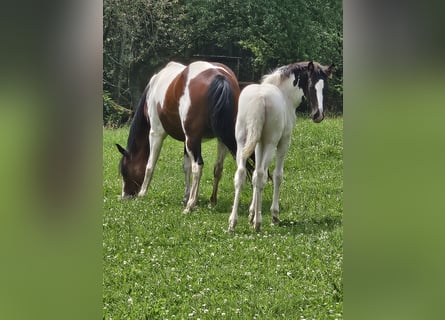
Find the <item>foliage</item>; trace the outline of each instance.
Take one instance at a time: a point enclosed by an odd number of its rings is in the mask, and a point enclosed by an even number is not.
[[[122,125],[129,124],[131,118],[132,112],[129,110],[115,103],[111,98],[108,92],[103,92],[103,117],[104,125],[108,127],[118,127]]]
[[[184,34],[184,29],[180,27],[184,9],[178,1],[162,0],[124,0],[104,0],[104,32],[103,36],[104,78],[104,89],[109,91],[113,100],[128,105],[132,105],[134,100],[138,100],[140,91],[135,92],[131,91],[132,87],[139,87],[139,72],[145,73],[142,77],[144,86],[149,74],[160,65],[165,63],[181,48],[176,45],[183,42]]]
[[[306,119],[299,118],[293,134],[293,140],[286,160],[280,207],[282,223],[278,226],[269,226],[272,187],[270,181],[265,189],[263,203],[263,231],[257,234],[248,224],[248,208],[252,193],[249,183],[244,187],[241,198],[239,222],[235,234],[226,233],[233,197],[234,159],[227,158],[220,188],[218,205],[212,209],[207,206],[212,187],[213,163],[215,159],[216,141],[212,140],[203,145],[204,168],[197,210],[188,215],[182,214],[183,177],[182,166],[182,143],[166,138],[147,197],[125,201],[119,199],[121,182],[116,169],[120,156],[113,143],[126,141],[128,129],[104,130],[103,169],[104,210],[103,221],[103,319],[111,319],[221,319],[341,319],[343,302],[342,267],[342,248],[343,244],[342,209],[343,188],[342,181],[342,118],[329,118],[317,125]]]
[[[189,63],[198,54],[205,55],[236,56],[241,58],[239,68],[234,61],[220,61],[237,70],[240,81],[256,81],[265,73],[281,65],[304,60],[315,60],[325,64],[335,63],[337,70],[329,90],[328,108],[332,111],[342,111],[343,56],[342,47],[343,38],[342,21],[342,2],[337,0],[167,0],[134,0],[130,1],[104,0],[104,89],[110,92],[112,99],[125,106],[134,105],[151,75],[171,59]],[[208,58],[214,60],[219,58]]]

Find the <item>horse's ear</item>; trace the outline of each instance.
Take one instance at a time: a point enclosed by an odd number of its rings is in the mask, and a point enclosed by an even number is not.
[[[116,144],[116,146],[119,152],[125,157],[129,157],[129,155],[128,151],[119,144]]]
[[[309,73],[313,73],[314,71],[314,66],[313,61],[310,61],[308,64],[308,71]]]
[[[325,69],[325,72],[328,78],[331,79],[332,79],[332,74],[335,68],[335,64],[332,63],[330,66]]]

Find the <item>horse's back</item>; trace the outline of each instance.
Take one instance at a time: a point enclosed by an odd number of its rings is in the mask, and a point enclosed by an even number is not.
[[[217,116],[219,120],[225,120],[218,117],[231,115],[227,123],[233,122],[234,117],[237,111],[237,103],[240,91],[236,77],[228,67],[222,64],[203,61],[197,61],[190,64],[183,72],[185,79],[186,77],[184,92],[179,102],[179,112],[186,134],[194,132],[206,138],[211,138],[217,135],[209,120],[212,116],[212,112],[220,112]],[[217,110],[213,109],[216,105],[222,108]],[[225,97],[229,101],[223,101]]]
[[[150,89],[149,93],[153,99],[158,100],[164,97],[167,90],[172,81],[187,67],[177,62],[169,62],[165,67],[151,78],[150,83]]]

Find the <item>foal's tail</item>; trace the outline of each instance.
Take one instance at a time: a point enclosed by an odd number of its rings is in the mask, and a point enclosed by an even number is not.
[[[239,93],[237,94],[228,79],[224,76],[219,74],[215,76],[209,88],[209,92],[208,96],[209,102],[209,110],[210,124],[213,131],[217,138],[223,142],[234,156],[236,155],[235,123],[237,98]]]
[[[258,101],[255,100],[251,101],[247,107],[249,112],[243,114],[249,116],[244,121],[246,124],[246,130],[247,132],[246,137],[246,141],[244,147],[242,151],[242,156],[245,160],[249,158],[255,150],[256,144],[260,141],[265,121],[266,114],[265,113],[265,104],[264,100],[261,96]]]

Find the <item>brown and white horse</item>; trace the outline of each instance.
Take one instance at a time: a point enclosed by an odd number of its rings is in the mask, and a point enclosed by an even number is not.
[[[252,177],[253,191],[252,201],[249,209],[251,222],[256,230],[260,231],[262,219],[262,193],[267,180],[267,171],[276,151],[276,164],[273,174],[273,199],[271,207],[272,223],[278,223],[279,203],[279,190],[283,176],[284,160],[288,150],[292,133],[296,119],[295,109],[301,102],[303,97],[307,98],[312,108],[311,117],[316,124],[324,120],[323,103],[323,93],[327,87],[327,78],[331,77],[334,65],[324,66],[312,61],[291,64],[280,68],[263,77],[261,84],[253,84],[244,88],[239,98],[239,109],[236,124],[237,156],[236,154],[237,168],[234,179],[235,189],[234,203],[229,220],[229,231],[233,231],[238,221],[238,208],[240,197],[240,193],[246,177],[246,161],[255,150],[255,170]]]
[[[228,67],[222,64],[197,61],[187,66],[174,62],[170,62],[158,73],[153,76],[143,93],[131,125],[126,149],[118,144],[116,146],[123,156],[120,163],[120,171],[123,178],[122,197],[144,196],[150,183],[163,142],[168,135],[177,140],[184,141],[184,159],[183,166],[185,174],[185,186],[184,203],[186,204],[185,213],[190,212],[197,203],[199,185],[204,162],[201,153],[201,143],[203,139],[218,137],[217,158],[214,168],[214,179],[213,190],[210,200],[212,204],[216,204],[218,186],[222,173],[224,160],[228,150],[234,155],[236,154],[235,125],[238,101],[240,91],[236,76]],[[190,179],[192,175],[192,183],[190,187]]]

